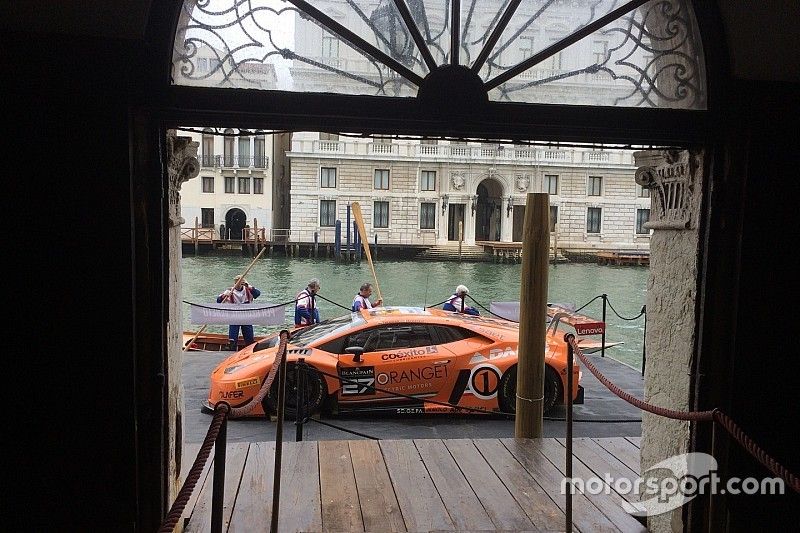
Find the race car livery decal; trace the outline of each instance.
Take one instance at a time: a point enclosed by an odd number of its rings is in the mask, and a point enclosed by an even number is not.
[[[460,370],[448,401],[448,403],[455,405],[459,403],[465,391],[469,381],[470,375],[470,371],[467,369]]]
[[[219,399],[223,400],[236,399],[242,398],[245,392],[241,390],[234,391],[219,391]]]
[[[417,381],[425,381],[433,379],[439,379],[447,377],[447,367],[444,365],[432,365],[415,369],[396,371],[382,372],[377,375],[377,381],[379,385],[390,385],[407,383]]]
[[[385,361],[417,357],[438,353],[438,348],[435,346],[427,346],[425,347],[413,348],[401,351],[384,354],[381,355],[381,359]]]
[[[469,362],[470,364],[479,363],[488,360],[492,360],[510,357],[517,357],[517,351],[510,347],[504,348],[496,348],[490,349],[488,355],[485,355],[479,352],[475,353]]]
[[[250,386],[259,385],[260,383],[260,377],[255,377],[235,382],[235,389],[242,389]]]
[[[374,395],[376,392],[373,387],[375,383],[375,375],[373,366],[365,366],[361,367],[346,367],[338,368],[342,386],[341,391],[341,395]]]
[[[496,397],[499,387],[500,380],[502,373],[499,368],[491,364],[485,363],[475,366],[471,371],[468,386],[464,393],[470,393],[480,399],[488,400]]]

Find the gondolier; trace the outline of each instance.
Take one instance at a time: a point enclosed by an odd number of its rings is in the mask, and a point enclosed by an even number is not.
[[[249,285],[250,284],[240,275],[234,278],[234,285],[219,295],[216,299],[217,303],[250,304],[254,299],[259,297],[261,293],[259,289]],[[254,330],[252,325],[231,324],[229,327],[228,342],[231,350],[236,350],[240,327],[246,345],[254,343]]]
[[[464,300],[469,291],[467,287],[463,285],[459,285],[456,289],[455,293],[444,303],[443,310],[462,313],[476,316],[480,314],[476,308],[466,305]]]
[[[296,297],[295,314],[295,326],[305,326],[320,322],[320,318],[319,311],[316,305],[316,301],[315,297],[320,288],[320,284],[318,278],[312,278],[308,283],[307,287],[299,292]]]
[[[351,310],[355,312],[364,309],[369,309],[380,306],[382,303],[382,299],[378,299],[373,304],[369,299],[372,293],[372,284],[367,282],[367,283],[362,284],[359,291],[354,298],[352,305]]]

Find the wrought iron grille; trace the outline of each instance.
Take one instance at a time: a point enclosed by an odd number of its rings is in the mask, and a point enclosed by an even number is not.
[[[185,0],[177,30],[173,59],[173,84],[184,85],[413,97],[429,72],[446,63],[468,66],[482,80],[490,100],[565,104],[706,109],[705,71],[702,48],[690,0],[531,0],[377,0]]]

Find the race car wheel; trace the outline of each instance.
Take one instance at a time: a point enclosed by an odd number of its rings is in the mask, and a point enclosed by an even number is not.
[[[307,370],[304,380],[304,389],[301,393],[301,403],[303,407],[303,415],[309,416],[318,410],[327,396],[327,385],[322,375],[311,366],[306,365]],[[298,395],[294,364],[288,363],[287,368],[285,406],[285,419],[296,420],[297,410],[297,395]],[[278,384],[277,379],[273,383],[268,394],[263,401],[264,412],[276,414],[278,405]]]
[[[499,406],[502,411],[508,413],[515,413],[516,403],[516,386],[517,366],[515,365],[503,374],[501,379],[499,393]],[[549,366],[545,364],[543,410],[544,414],[548,413],[562,396],[562,390],[561,381],[556,371]]]

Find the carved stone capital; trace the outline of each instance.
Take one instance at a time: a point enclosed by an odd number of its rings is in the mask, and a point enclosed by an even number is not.
[[[692,222],[696,220],[695,211],[700,203],[695,201],[695,195],[699,193],[698,184],[700,179],[701,153],[684,150],[653,150],[634,154],[636,162],[640,165],[635,174],[636,183],[651,191],[651,218],[644,226],[649,229],[669,229],[676,230],[691,229]]]
[[[180,226],[183,222],[180,213],[180,191],[182,183],[197,176],[200,170],[197,154],[199,143],[192,141],[190,137],[178,136],[174,130],[168,130],[166,140],[168,155],[167,169],[169,186],[169,224],[173,227]]]

